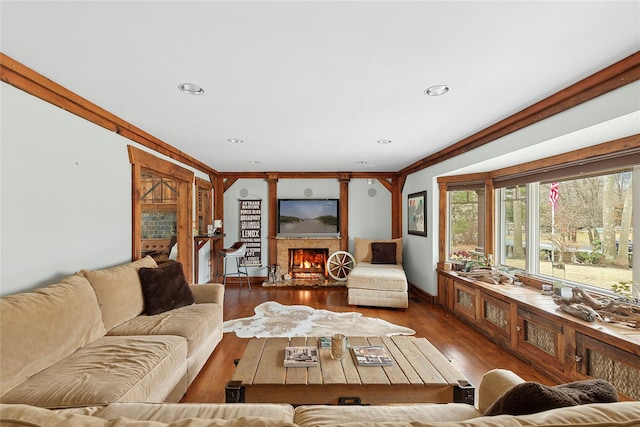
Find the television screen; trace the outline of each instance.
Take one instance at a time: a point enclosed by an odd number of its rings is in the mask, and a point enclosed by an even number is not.
[[[339,232],[339,199],[278,199],[278,234],[283,235],[294,235],[298,236],[319,235],[327,235],[338,236]]]

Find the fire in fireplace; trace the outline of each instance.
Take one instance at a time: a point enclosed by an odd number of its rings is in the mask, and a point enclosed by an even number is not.
[[[329,276],[326,267],[326,263],[329,253],[328,248],[289,248],[289,273],[292,278],[305,279],[319,279]]]

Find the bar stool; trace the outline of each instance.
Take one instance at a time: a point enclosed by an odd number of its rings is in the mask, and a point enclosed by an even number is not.
[[[219,273],[218,275],[220,261],[224,258],[223,274],[222,272],[223,281],[223,285],[226,286],[226,278],[230,275],[237,275],[241,288],[242,284],[241,275],[247,276],[247,280],[249,291],[252,291],[251,286],[246,265],[245,262],[246,246],[243,242],[236,242],[229,248],[221,249],[218,253],[218,262],[216,266],[216,280],[218,279]],[[231,258],[236,259],[236,272],[232,273],[228,273],[227,260]],[[240,271],[242,266],[245,271]]]

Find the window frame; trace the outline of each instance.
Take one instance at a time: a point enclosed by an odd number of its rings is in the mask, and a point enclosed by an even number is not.
[[[555,156],[505,168],[487,173],[486,195],[489,195],[489,187],[495,190],[491,202],[486,201],[487,217],[487,236],[491,235],[495,244],[485,245],[485,254],[493,253],[487,248],[492,248],[498,268],[503,266],[504,252],[501,247],[506,236],[502,226],[504,222],[503,188],[518,184],[527,186],[526,231],[527,247],[539,247],[538,233],[540,221],[538,214],[538,208],[541,202],[539,192],[539,182],[548,182],[550,178],[561,180],[584,178],[583,172],[593,175],[604,175],[615,169],[633,168],[633,181],[640,184],[640,134],[626,137]],[[476,182],[480,174],[439,177],[440,207],[446,207],[446,212],[440,212],[440,232],[439,267],[449,260],[449,235],[450,231],[448,191],[452,188],[460,188]],[[538,251],[528,251],[526,254],[524,271],[507,266],[503,267],[508,270],[528,277],[527,283],[534,286],[552,282],[559,279],[549,276],[541,275]],[[633,255],[632,278],[636,294],[640,289],[640,256],[636,250]],[[564,282],[570,285],[579,285],[599,293],[613,294],[606,289],[595,287],[565,279]],[[632,230],[640,230],[640,215],[634,215]],[[640,212],[640,198],[634,197],[633,206],[635,213]],[[640,242],[640,234],[636,233],[631,240],[636,248]],[[544,181],[540,181],[540,176],[544,177]]]

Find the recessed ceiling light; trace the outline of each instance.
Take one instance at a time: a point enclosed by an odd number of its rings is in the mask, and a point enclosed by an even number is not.
[[[389,139],[381,139],[377,141],[377,143],[382,144],[390,144],[392,141]]]
[[[228,142],[229,142],[237,144],[240,144],[244,142],[242,139],[230,138],[229,137]]]
[[[431,96],[440,96],[446,94],[450,89],[448,86],[444,85],[436,85],[428,88],[424,91],[425,94]]]
[[[261,161],[256,160],[252,160],[248,162],[251,163],[249,164],[256,165],[261,163]]]
[[[365,161],[357,161],[356,164],[361,165],[365,165],[369,162]]]
[[[183,83],[179,85],[178,84],[178,89],[182,92],[187,94],[196,95],[200,95],[204,94],[204,90],[199,86],[195,84],[191,83]]]

